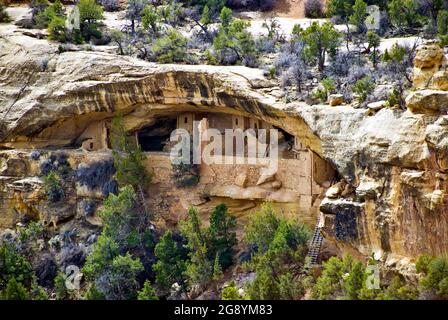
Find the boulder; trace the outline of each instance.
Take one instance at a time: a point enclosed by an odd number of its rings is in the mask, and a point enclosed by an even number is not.
[[[368,104],[367,107],[371,112],[375,112],[381,109],[386,107],[387,105],[387,101],[383,100],[381,100],[379,101],[373,102]]]
[[[443,90],[448,91],[448,70],[443,70],[435,73],[432,77],[428,85],[428,89]]]
[[[428,42],[428,43],[421,45],[417,50],[416,56],[414,60],[414,69],[413,82],[414,88],[419,89],[440,89],[437,85],[444,86],[443,76],[439,75],[439,80],[431,84],[433,76],[438,72],[446,68],[447,61],[443,50],[438,43]]]
[[[341,94],[334,94],[330,95],[328,100],[331,107],[332,106],[339,106],[343,104],[344,102],[344,96]]]
[[[408,109],[412,112],[418,114],[436,114],[445,113],[448,109],[448,92],[439,90],[427,90],[429,89],[412,92],[406,99],[406,104]]]
[[[432,147],[435,151],[437,155],[438,164],[441,171],[445,172],[448,171],[448,116],[444,116],[439,118],[436,122],[430,125],[426,129],[426,140]]]
[[[235,185],[239,186],[240,187],[245,188],[247,183],[248,178],[246,173],[239,173],[235,180]]]
[[[443,50],[438,43],[430,41],[418,47],[414,61],[414,67],[421,69],[430,69],[435,68],[439,69],[442,65],[446,63],[446,59]]]
[[[378,182],[372,179],[366,179],[362,181],[356,189],[356,195],[364,199],[376,199],[379,195],[381,188],[381,184]]]
[[[381,14],[379,6],[375,5],[371,5],[366,7],[366,10],[367,16],[365,20],[365,25],[368,30],[379,30],[381,25]]]

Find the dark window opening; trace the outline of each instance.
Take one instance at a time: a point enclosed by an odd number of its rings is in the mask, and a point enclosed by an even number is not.
[[[238,125],[238,118],[235,119],[235,124]]]
[[[111,146],[110,135],[110,130],[108,127],[106,131],[107,133],[107,138],[108,136],[107,141],[107,146],[110,150]]]
[[[160,118],[155,121],[155,124],[144,128],[138,131],[137,135],[140,146],[143,151],[148,152],[169,152],[168,147],[170,140],[171,133],[176,129],[176,119],[164,118]]]
[[[92,143],[90,143],[90,149],[92,150],[94,146],[94,144]]]
[[[189,118],[185,117],[184,122],[186,125],[188,123],[188,119]]]
[[[297,157],[296,151],[294,147],[295,145],[295,137],[284,130],[280,128],[276,127],[273,128],[277,130],[278,130],[278,138],[279,156],[283,159],[296,159]],[[269,131],[268,129],[267,134],[269,137]]]

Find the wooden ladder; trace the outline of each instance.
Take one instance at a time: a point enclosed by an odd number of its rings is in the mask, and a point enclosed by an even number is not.
[[[316,226],[315,226],[311,240],[309,242],[309,250],[307,255],[308,259],[308,267],[312,267],[316,265],[317,265],[317,260],[321,249],[322,243],[324,238],[321,231],[322,230],[320,222],[320,217],[319,215],[317,222]]]
[[[138,209],[141,213],[145,214],[148,213],[146,201],[145,196],[143,190],[141,186],[139,186],[137,192],[137,201]]]

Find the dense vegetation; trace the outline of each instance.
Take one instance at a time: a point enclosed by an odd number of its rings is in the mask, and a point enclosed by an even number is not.
[[[413,282],[397,274],[384,274],[380,287],[373,289],[366,286],[372,266],[381,267],[375,259],[363,262],[348,256],[342,258],[334,257],[323,263],[321,271],[311,269],[306,258],[311,231],[300,222],[283,218],[267,203],[250,218],[239,243],[236,234],[236,220],[223,203],[204,213],[192,207],[177,229],[160,229],[155,226],[155,217],[145,208],[146,187],[151,183],[151,173],[145,170],[143,152],[127,132],[122,117],[118,116],[112,121],[111,135],[114,159],[95,162],[73,169],[63,153],[51,153],[44,160],[36,150],[31,156],[34,161],[39,161],[44,195],[55,207],[70,196],[69,186],[75,183],[103,193],[104,203],[84,203],[86,216],[91,214],[98,205],[102,228],[92,228],[89,238],[78,234],[75,229],[58,232],[36,221],[26,221],[19,226],[17,234],[10,234],[0,239],[0,299],[136,299],[143,300],[195,298],[208,292],[223,299],[301,299],[310,296],[316,299],[392,300],[437,298],[448,299],[448,258],[423,256],[416,264],[421,281]],[[61,1],[33,0],[30,5],[32,16],[30,21],[20,22],[30,28],[48,29],[50,40],[61,43],[60,51],[70,50],[71,45],[101,45],[110,43],[116,46],[117,53],[160,63],[202,63],[214,65],[241,65],[263,68],[270,79],[280,82],[286,102],[302,100],[312,103],[327,103],[335,93],[342,93],[345,102],[355,101],[362,107],[373,101],[386,100],[389,107],[403,108],[403,93],[411,84],[411,69],[416,47],[395,45],[384,51],[379,50],[383,37],[418,35],[429,38],[439,37],[442,46],[448,44],[448,7],[445,0],[330,0],[325,8],[319,0],[305,0],[305,14],[311,18],[329,17],[326,23],[312,22],[306,29],[296,24],[290,38],[284,36],[276,19],[267,19],[264,23],[265,35],[255,36],[251,33],[250,22],[235,17],[233,10],[271,10],[276,1],[242,0],[128,1],[125,9],[117,0],[81,0],[76,4],[79,20],[67,12]],[[198,166],[175,165],[172,178],[178,187],[188,187],[199,182]],[[124,9],[127,22],[126,28],[110,30],[103,23],[105,11],[116,11]],[[367,5],[377,4],[381,10],[378,28],[369,30],[366,25]],[[67,287],[67,266],[78,266],[82,272],[81,286],[72,290]],[[9,21],[4,5],[0,3],[0,23]],[[88,249],[76,243],[81,237]],[[209,223],[203,226],[204,214]],[[37,262],[36,256],[46,257]],[[345,32],[335,26],[342,25]],[[193,26],[192,33],[185,32]]]
[[[403,107],[403,92],[410,87],[410,75],[417,42],[402,47],[398,46],[386,51],[380,50],[381,38],[414,35],[425,38],[439,38],[442,45],[448,45],[448,2],[440,0],[395,0],[391,1],[375,0],[330,0],[324,8],[320,0],[308,0],[304,2],[306,16],[313,18],[331,18],[326,24],[314,23],[304,30],[297,24],[288,41],[276,19],[267,19],[263,25],[264,35],[254,36],[250,30],[250,21],[234,18],[233,10],[271,10],[276,1],[240,0],[192,0],[188,1],[136,0],[128,1],[126,8],[121,8],[119,2],[114,0],[81,0],[77,5],[79,12],[79,26],[71,14],[69,18],[59,0],[51,4],[44,0],[33,0],[31,4],[33,15],[30,27],[48,28],[51,39],[64,43],[89,43],[96,45],[111,43],[116,46],[118,54],[135,56],[145,60],[163,63],[173,63],[234,65],[238,64],[266,69],[266,75],[278,81],[283,88],[285,102],[301,100],[311,103],[326,103],[334,93],[341,93],[346,103],[356,102],[359,106],[365,106],[371,101],[387,100],[391,107]],[[122,29],[108,29],[103,23],[104,11],[124,10],[127,23]],[[377,16],[371,17],[367,9],[367,5],[377,5],[380,11]],[[61,51],[68,50],[70,46],[60,45]],[[336,24],[344,26],[343,33],[340,28],[334,28]],[[330,90],[324,85],[333,82]]]

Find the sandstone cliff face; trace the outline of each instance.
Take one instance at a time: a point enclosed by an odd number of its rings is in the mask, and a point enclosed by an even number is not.
[[[260,70],[237,67],[158,65],[104,53],[86,51],[58,53],[56,48],[44,41],[31,44],[22,36],[8,36],[0,39],[0,145],[10,149],[51,147],[61,148],[72,143],[91,122],[112,117],[117,112],[125,113],[125,122],[129,129],[139,128],[157,116],[181,110],[219,112],[256,117],[277,126],[298,137],[306,146],[331,163],[341,176],[341,182],[329,190],[320,208],[325,215],[325,229],[327,237],[334,239],[343,247],[369,256],[374,251],[391,265],[397,264],[398,259],[413,259],[421,253],[439,254],[448,251],[447,169],[448,133],[446,66],[443,52],[432,44],[422,48],[416,59],[416,90],[407,99],[409,110],[382,109],[376,112],[349,107],[310,106],[302,103],[283,103],[274,84],[264,78]]]

